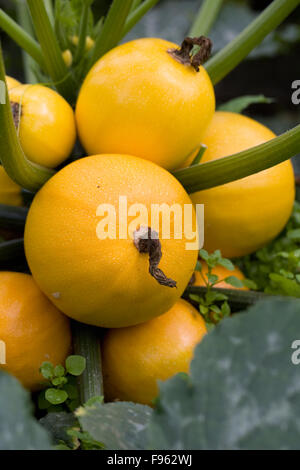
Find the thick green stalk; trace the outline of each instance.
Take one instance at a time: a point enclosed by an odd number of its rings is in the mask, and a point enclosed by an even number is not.
[[[34,191],[38,189],[53,175],[53,171],[30,162],[26,157],[19,142],[13,119],[7,88],[5,86],[5,103],[0,105],[0,136],[1,162],[9,176],[18,184],[22,187]],[[5,82],[5,72],[1,45],[0,48],[0,81]]]
[[[136,9],[142,2],[144,0],[133,0],[132,6],[130,12],[130,13]]]
[[[52,25],[54,25],[55,20],[54,19],[54,12],[52,0],[43,0],[44,2],[48,17]]]
[[[91,398],[103,396],[103,385],[101,361],[100,338],[99,340],[100,333],[100,329],[86,325],[73,321],[72,324],[72,332],[74,352],[76,355],[80,355],[86,358],[86,368],[82,376],[80,376],[78,381],[80,397],[80,401],[83,406]]]
[[[257,45],[261,43],[268,34],[280,25],[283,21],[296,7],[300,5],[300,0],[275,0],[241,33],[237,37],[206,63],[205,67],[215,85],[217,83],[235,68]]]
[[[16,0],[16,7],[18,23],[22,26],[25,31],[33,37],[33,30],[31,21],[28,9],[25,0]],[[37,83],[36,75],[34,74],[33,70],[35,66],[35,63],[31,56],[29,56],[25,50],[22,50],[25,78],[26,83]]]
[[[41,47],[39,45],[31,36],[8,15],[0,8],[0,27],[24,50],[39,64],[42,69],[44,66],[44,61]]]
[[[263,144],[227,157],[222,158],[195,166],[175,171],[174,175],[179,180],[189,193],[193,193],[202,190],[225,184],[231,182],[264,170],[291,158],[300,152],[300,124],[294,128],[279,136]]]
[[[40,0],[27,0],[27,1],[31,14],[35,31],[43,52],[45,65],[45,69],[53,81],[53,83],[57,89],[66,99],[72,103],[74,102],[76,97],[75,93],[76,87],[72,75],[69,71],[63,59],[59,44],[54,30],[48,17],[44,2]]]
[[[121,38],[124,25],[129,13],[132,6],[133,0],[114,0],[111,6],[105,21],[102,29],[95,43],[94,50],[91,61],[89,65],[89,68],[100,58],[107,52],[115,46],[117,45]]]
[[[224,0],[204,0],[202,5],[196,18],[190,30],[188,35],[191,37],[195,36],[208,35],[215,21],[222,6]]]
[[[159,0],[145,0],[142,4],[138,6],[135,10],[131,12],[126,21],[124,27],[122,34],[122,38],[134,27],[147,12],[157,4]]]

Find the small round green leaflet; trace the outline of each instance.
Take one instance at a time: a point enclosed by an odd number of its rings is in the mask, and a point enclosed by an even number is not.
[[[69,374],[76,376],[80,376],[84,371],[86,367],[86,360],[84,357],[77,355],[72,355],[74,356],[69,356],[66,360],[66,369]]]
[[[40,368],[40,371],[44,378],[48,380],[51,380],[54,376],[55,375],[54,371],[54,367],[52,363],[48,362],[44,362]]]
[[[61,365],[57,365],[54,369],[54,375],[58,378],[63,377],[65,374],[65,368]]]
[[[55,388],[51,388],[46,390],[45,395],[46,400],[53,405],[59,405],[63,403],[68,399],[68,395],[66,391],[62,390],[54,389]]]

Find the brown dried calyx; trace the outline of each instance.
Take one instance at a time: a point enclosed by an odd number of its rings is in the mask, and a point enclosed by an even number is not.
[[[10,103],[13,116],[13,120],[16,128],[17,130],[19,128],[20,120],[20,107],[19,103],[10,101]]]
[[[177,287],[177,282],[167,277],[163,272],[158,266],[162,257],[161,243],[158,237],[158,233],[149,227],[141,227],[133,233],[134,243],[139,253],[149,253],[149,271],[150,273],[158,283],[164,286],[172,288]]]
[[[204,64],[208,60],[211,55],[212,47],[212,41],[208,38],[204,36],[196,37],[195,38],[187,37],[183,41],[180,49],[169,49],[168,52],[171,56],[181,63],[185,65],[192,65],[197,72],[199,72],[200,66]],[[192,52],[195,46],[199,46],[200,49],[197,48],[197,51],[193,54]]]

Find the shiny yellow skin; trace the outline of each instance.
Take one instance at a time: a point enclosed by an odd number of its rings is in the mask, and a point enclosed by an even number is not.
[[[23,206],[23,201],[21,193],[21,187],[16,184],[8,175],[5,170],[3,166],[0,165],[0,204],[15,206]]]
[[[190,197],[195,204],[204,204],[205,215],[204,248],[210,252],[220,249],[224,257],[231,258],[243,256],[254,252],[276,237],[287,223],[291,213],[295,196],[295,186],[293,168],[290,160],[271,168],[245,178],[214,188],[194,193]],[[276,136],[272,131],[258,122],[242,115],[228,112],[216,112],[210,126],[203,138],[203,142],[208,148],[202,158],[201,163],[207,162],[239,152],[271,140]]]
[[[126,196],[128,208],[137,203],[143,204],[147,208],[149,217],[148,226],[151,226],[151,204],[190,204],[192,209],[191,200],[181,185],[170,173],[153,163],[136,157],[120,155],[100,155],[81,159],[65,167],[47,182],[36,196],[30,209],[25,230],[25,247],[27,259],[35,280],[43,291],[59,309],[69,316],[81,322],[103,327],[124,327],[144,322],[167,311],[181,296],[195,268],[198,250],[186,250],[186,238],[175,239],[173,233],[174,224],[172,224],[170,239],[161,239],[163,255],[159,266],[167,276],[177,281],[177,288],[166,287],[159,284],[149,273],[149,254],[140,254],[131,238],[120,239],[117,226],[116,238],[100,240],[96,234],[97,226],[103,218],[96,215],[99,204],[111,204],[115,208],[118,222],[119,218],[119,196]],[[128,218],[128,225],[134,223],[133,231],[138,229],[141,224],[134,215]]]
[[[126,328],[109,330],[102,341],[102,355],[104,386],[105,397],[109,402],[116,399],[151,405],[158,394],[157,380],[165,380],[180,372],[188,373],[195,347],[207,332],[204,320],[197,310],[185,300],[180,299],[169,311],[161,316],[143,324]]]
[[[12,77],[8,76],[4,77],[6,78],[6,82],[8,90],[12,90],[11,89],[20,85],[21,85],[21,83]]]
[[[76,138],[76,127],[74,114],[70,105],[56,92],[42,85],[22,85],[10,90],[9,94],[11,102],[15,102],[20,104],[22,108],[19,131],[20,141],[24,152],[29,160],[33,162],[49,168],[55,168],[68,158],[74,146]]]
[[[71,335],[69,321],[46,297],[39,289],[31,275],[11,272],[0,272],[0,339],[6,346],[6,364],[0,364],[0,369],[13,375],[27,388],[31,390],[37,390],[45,380],[38,370],[44,361],[49,361],[56,365],[64,363],[71,349]]]
[[[169,170],[177,168],[186,158],[189,153],[198,147],[204,132],[213,116],[215,108],[215,99],[213,87],[208,75],[202,66],[197,74],[192,66],[181,64],[168,53],[169,49],[179,48],[175,44],[159,39],[146,38],[133,41],[115,48],[98,61],[87,76],[81,89],[76,108],[76,117],[79,136],[84,147],[89,155],[104,153],[116,153],[133,155],[150,160]]]

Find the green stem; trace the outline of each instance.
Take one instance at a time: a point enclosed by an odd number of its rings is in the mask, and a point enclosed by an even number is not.
[[[203,35],[207,36],[211,29],[215,21],[222,6],[224,0],[204,0],[202,5],[196,18],[189,32],[188,36],[192,37],[195,36],[199,36]]]
[[[18,22],[29,35],[33,36],[33,30],[31,21],[27,6],[24,0],[16,0],[16,9]],[[25,78],[26,83],[30,83],[32,84],[37,83],[36,75],[34,74],[33,70],[35,66],[35,63],[31,56],[28,55],[25,50],[22,50]]]
[[[79,378],[78,382],[80,395],[80,400],[82,405],[92,398],[100,396],[103,396],[103,385],[101,361],[101,356],[99,334],[100,329],[72,321],[72,331],[74,351],[75,354],[85,357],[87,362],[85,371]]]
[[[82,12],[79,29],[78,40],[78,44],[74,58],[74,64],[77,64],[82,57],[85,51],[86,40],[88,27],[88,21],[90,10],[90,6],[88,2],[84,2],[82,8]]]
[[[237,66],[257,45],[261,43],[266,36],[281,24],[286,17],[300,4],[300,0],[273,0],[273,2],[243,31],[231,42],[218,53],[214,56],[206,63],[205,67],[211,78],[213,83],[216,84]]]
[[[228,298],[229,303],[233,311],[239,311],[244,310],[248,307],[254,304],[260,300],[270,298],[274,298],[274,296],[269,296],[261,292],[250,291],[246,291],[235,289],[226,289],[217,287],[219,288],[214,288],[210,289],[214,292],[217,292],[226,295]],[[183,296],[186,300],[189,300],[189,295],[192,294],[202,296],[206,294],[207,288],[203,286],[189,286],[186,290]],[[281,299],[282,297],[277,296]]]
[[[18,230],[22,231],[24,228],[28,212],[28,209],[23,207],[17,207],[0,204],[0,228],[11,230]]]
[[[43,68],[44,66],[44,61],[42,52],[41,48],[37,42],[20,26],[8,15],[0,8],[0,27],[20,46]]]
[[[122,38],[134,27],[147,12],[157,4],[159,0],[145,0],[142,4],[138,6],[135,10],[131,12],[126,21],[124,27],[122,34]]]
[[[105,21],[102,29],[97,39],[95,44],[94,49],[89,68],[108,51],[118,44],[121,38],[124,25],[130,11],[133,1],[134,0],[114,0],[111,6]]]
[[[54,16],[54,12],[53,7],[52,0],[43,0],[44,2],[48,17],[50,21],[52,26],[54,26],[54,21],[55,23]]]
[[[143,0],[133,0],[132,6],[130,12],[130,13],[132,12],[141,4]]]
[[[0,105],[0,136],[1,162],[9,176],[18,184],[22,187],[34,191],[38,189],[53,175],[53,171],[30,162],[26,157],[19,142],[13,119],[7,88],[5,87],[6,91],[5,98],[5,103]],[[0,81],[5,82],[5,71],[1,45],[0,48]]]
[[[72,103],[76,100],[75,92],[76,88],[72,76],[69,72],[67,67],[63,59],[59,44],[53,28],[49,19],[47,13],[44,3],[40,0],[27,0],[27,1],[31,14],[35,31],[44,55],[45,69],[53,81],[56,88],[66,99]]]
[[[233,155],[222,158],[195,166],[175,171],[174,175],[179,180],[189,193],[191,193],[221,185],[243,178],[271,167],[291,158],[300,152],[300,124],[280,136],[260,145]]]

